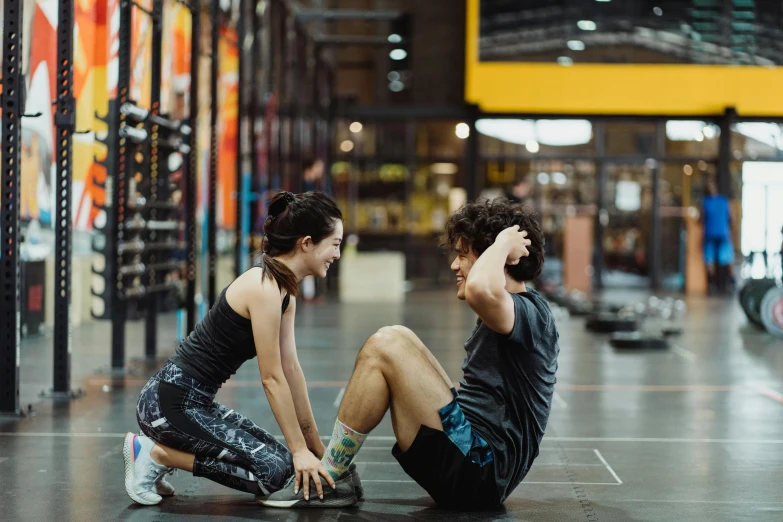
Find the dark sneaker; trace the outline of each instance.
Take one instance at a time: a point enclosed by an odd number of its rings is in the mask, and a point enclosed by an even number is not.
[[[310,500],[304,500],[304,488],[300,487],[298,493],[294,494],[295,482],[295,475],[291,477],[282,489],[269,495],[256,497],[256,503],[267,507],[284,508],[332,508],[352,506],[357,502],[357,498],[350,471],[345,473],[339,478],[335,480],[335,489],[333,489],[322,479],[324,498],[319,499],[312,483],[310,487]]]
[[[349,471],[352,476],[352,480],[355,491],[356,496],[358,501],[364,501],[364,493],[362,483],[356,467],[356,464],[352,462],[349,466]]]

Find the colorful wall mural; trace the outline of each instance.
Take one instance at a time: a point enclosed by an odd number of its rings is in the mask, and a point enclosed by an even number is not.
[[[90,231],[97,219],[103,219],[95,205],[103,203],[105,196],[102,185],[106,175],[105,169],[94,160],[105,156],[106,150],[95,138],[107,130],[96,114],[103,115],[107,112],[109,99],[117,94],[118,62],[119,0],[75,0],[74,25],[74,96],[76,100],[76,130],[88,132],[75,134],[73,140],[73,225],[75,230]],[[56,99],[57,49],[56,32],[58,21],[57,0],[25,0],[23,61],[27,91],[25,113],[30,114],[41,113],[40,117],[23,119],[21,152],[20,211],[22,220],[39,220],[42,224],[51,226],[51,212],[54,205],[54,124],[52,100]],[[237,101],[237,48],[226,42],[237,41],[233,29],[224,29],[219,52],[220,67],[219,100],[218,226],[232,227],[234,222],[234,200],[232,195],[235,185]],[[181,120],[187,116],[190,84],[190,12],[175,0],[166,0],[164,6],[161,111]],[[132,20],[131,73],[131,95],[142,107],[150,106],[150,77],[152,20],[136,9]],[[210,94],[209,89],[209,58],[202,57],[199,94],[201,119],[198,131],[200,177],[205,176],[208,159]],[[206,47],[209,41],[209,19],[207,18],[202,41]],[[151,9],[152,0],[144,0],[141,4]]]

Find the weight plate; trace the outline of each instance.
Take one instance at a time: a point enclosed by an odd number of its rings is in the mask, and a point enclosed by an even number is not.
[[[623,349],[669,349],[669,342],[663,337],[657,337],[639,332],[618,332],[613,334],[610,339],[610,343],[613,347]]]
[[[783,288],[773,288],[768,290],[761,302],[760,311],[761,321],[768,332],[779,337],[783,337]]]
[[[665,336],[677,336],[682,334],[683,333],[683,329],[681,327],[677,326],[667,326],[662,329],[661,333]]]
[[[761,319],[761,302],[768,290],[776,286],[776,282],[771,279],[761,279],[749,281],[740,292],[740,302],[749,322],[761,328],[766,328]]]
[[[584,301],[577,301],[571,300],[566,306],[572,316],[584,316],[588,315],[593,312],[593,307],[592,303]]]
[[[590,331],[598,333],[629,332],[635,331],[640,328],[640,324],[638,320],[633,318],[623,318],[611,313],[603,312],[589,315],[586,322],[586,328]]]

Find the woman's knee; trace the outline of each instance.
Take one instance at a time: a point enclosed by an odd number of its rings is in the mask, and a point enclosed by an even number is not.
[[[294,473],[294,468],[292,456],[287,450],[282,452],[276,452],[270,462],[265,463],[265,465],[261,466],[257,470],[257,476],[259,480],[270,492],[278,490],[282,488]]]

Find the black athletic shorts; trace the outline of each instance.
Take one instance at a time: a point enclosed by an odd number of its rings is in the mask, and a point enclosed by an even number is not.
[[[407,474],[426,490],[441,508],[465,510],[497,508],[500,504],[498,497],[494,473],[494,460],[490,449],[482,437],[473,430],[456,401],[456,390],[451,389],[455,399],[438,412],[441,418],[445,432],[422,425],[419,430],[410,448],[403,452],[397,443],[391,452]]]

